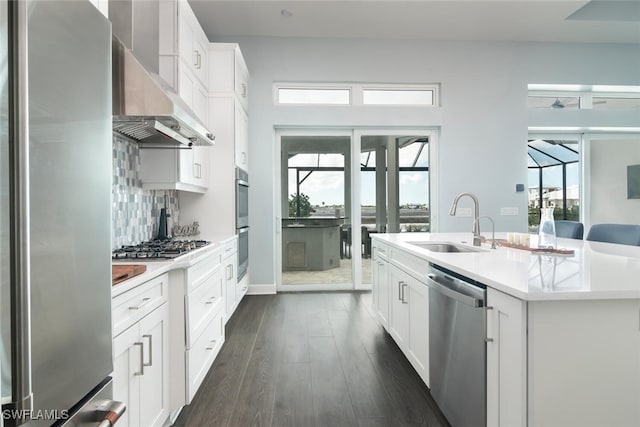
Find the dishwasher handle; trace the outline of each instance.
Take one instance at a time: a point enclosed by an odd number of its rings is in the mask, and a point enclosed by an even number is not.
[[[462,303],[476,308],[483,307],[485,304],[484,298],[476,298],[472,296],[461,293],[435,280],[438,278],[435,274],[427,274],[427,285],[433,290]],[[476,291],[475,286],[462,282],[458,282],[458,286],[465,286],[471,288]]]

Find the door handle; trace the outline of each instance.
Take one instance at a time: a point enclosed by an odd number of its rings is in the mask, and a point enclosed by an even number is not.
[[[402,298],[401,300],[403,304],[408,304],[408,303],[405,299],[405,287],[409,286],[406,283],[402,282]]]
[[[106,401],[96,409],[96,415],[100,416],[102,420],[97,427],[111,427],[115,425],[125,411],[126,407],[124,403],[116,401]]]
[[[144,350],[144,344],[141,342],[136,342],[135,341],[134,346],[139,346],[140,348],[140,359],[139,357],[140,365],[140,369],[139,371],[134,373],[134,375],[138,376],[140,375],[144,375],[144,365],[145,367],[144,360],[144,354],[143,348]]]
[[[401,291],[401,287],[403,282],[401,281],[399,281],[398,284],[398,299],[402,301]]]
[[[149,359],[148,363],[144,363],[143,361],[143,366],[148,366],[148,367],[152,366],[152,354],[153,350],[152,339],[152,335],[150,334],[144,334],[143,337],[148,339],[149,353]]]
[[[489,311],[494,309],[494,307],[490,306],[485,306],[484,315],[485,313],[484,320],[484,339],[486,343],[493,342],[494,340],[493,338],[489,338],[488,335],[488,325]]]

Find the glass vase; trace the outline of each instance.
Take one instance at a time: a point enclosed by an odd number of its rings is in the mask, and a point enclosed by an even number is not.
[[[553,214],[554,208],[550,207],[548,208],[541,208],[541,218],[539,227],[538,238],[538,248],[549,249],[555,249],[556,245],[556,236],[554,218]]]

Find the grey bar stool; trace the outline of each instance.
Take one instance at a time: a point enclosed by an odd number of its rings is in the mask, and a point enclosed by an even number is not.
[[[620,244],[640,246],[640,225],[626,224],[594,224],[591,227],[587,236],[586,240]]]
[[[555,226],[556,236],[562,238],[567,238],[583,240],[584,228],[582,223],[574,221],[562,220],[555,221]]]

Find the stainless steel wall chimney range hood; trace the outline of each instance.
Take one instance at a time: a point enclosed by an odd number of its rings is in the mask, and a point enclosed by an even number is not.
[[[215,138],[200,121],[192,110],[168,84],[157,74],[159,29],[157,2],[136,2],[119,0],[109,2],[109,10],[113,25],[113,56],[112,60],[113,72],[113,130],[121,134],[140,142],[142,147],[157,148],[183,147],[197,145],[213,145]],[[147,67],[143,66],[139,60],[143,60]]]
[[[113,46],[113,130],[148,146],[185,145],[212,145],[215,138],[197,118],[191,110],[184,102],[160,77],[149,74],[133,55],[131,51],[123,45],[114,37]]]

